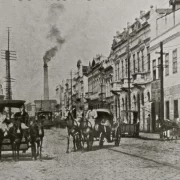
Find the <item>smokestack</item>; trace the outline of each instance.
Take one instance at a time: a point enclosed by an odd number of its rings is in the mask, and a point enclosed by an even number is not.
[[[48,67],[46,62],[44,62],[44,67],[43,65],[44,69],[44,100],[49,100],[49,91],[48,78]]]

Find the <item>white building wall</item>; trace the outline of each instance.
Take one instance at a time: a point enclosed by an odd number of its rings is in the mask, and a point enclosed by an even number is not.
[[[169,111],[170,119],[174,120],[174,100],[178,100],[178,105],[180,108],[180,56],[180,10],[177,10],[175,14],[176,19],[176,23],[174,27],[173,20],[173,13],[162,18],[158,21],[157,27],[155,23],[152,27],[153,31],[157,30],[158,25],[158,30],[156,36],[152,39],[151,44],[151,64],[153,60],[156,60],[156,64],[158,65],[158,59],[161,55],[156,53],[160,51],[160,43],[162,40],[163,44],[163,48],[164,52],[169,54],[169,66],[165,67],[165,54],[163,57],[164,63],[164,99],[165,105],[164,110],[164,116],[166,119],[166,111],[167,113],[166,105],[166,101],[169,101]],[[177,73],[173,73],[173,59],[172,55],[174,49],[177,49]],[[166,69],[165,68],[169,68],[169,74],[167,77],[165,74]],[[179,107],[178,110],[180,115],[180,109]],[[157,75],[156,77],[158,78],[158,73],[156,73]],[[153,76],[153,74],[150,75]],[[153,33],[152,36],[154,35]],[[152,68],[152,63],[151,66]],[[157,71],[158,72],[158,68]]]

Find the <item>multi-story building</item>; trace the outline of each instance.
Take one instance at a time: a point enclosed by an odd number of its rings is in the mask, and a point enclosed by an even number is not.
[[[71,102],[72,98],[71,97],[71,81],[72,83],[71,79],[66,79],[65,85],[64,98],[64,103],[65,107],[71,107]]]
[[[163,50],[164,56],[163,54],[164,65],[163,63],[164,71],[164,116],[166,119],[170,119],[174,120],[179,117],[180,112],[179,108],[180,94],[180,70],[179,66],[180,62],[180,7],[180,0],[170,0],[170,5],[171,3],[172,8],[168,9],[158,9],[154,10],[153,17],[151,21],[151,40],[150,44],[151,62],[152,72],[151,70],[151,75],[153,79],[152,88],[152,128],[154,132],[159,125],[160,109],[160,68],[160,42],[164,43],[163,44]]]
[[[85,66],[83,65],[81,60],[78,60],[77,63],[77,72],[75,77],[74,78],[73,91],[74,95],[73,97],[77,111],[80,107],[86,108],[84,107],[86,103],[84,102],[86,101],[85,98],[85,93],[88,92],[88,83],[87,74],[88,66]]]
[[[108,58],[102,62],[102,67],[104,83],[105,92],[104,96],[103,100],[104,98],[105,104],[104,102],[105,106],[104,107],[108,108],[110,110],[114,113],[115,113],[114,110],[114,105],[113,107],[114,102],[114,98],[113,94],[111,90],[112,90],[112,86],[113,72],[113,62]]]
[[[56,99],[58,103],[58,110],[62,112],[63,110],[64,112],[65,107],[64,96],[65,88],[65,84],[63,79],[62,82],[62,83],[56,87]]]
[[[138,120],[140,123],[140,131],[150,131],[149,125],[146,120],[151,112],[151,105],[150,101],[151,89],[151,85],[150,60],[149,45],[150,47],[150,27],[149,20],[152,13],[152,9],[147,12],[141,11],[140,16],[132,25],[128,24],[127,30],[125,27],[122,33],[117,32],[116,36],[114,38],[112,46],[112,50],[110,55],[110,59],[114,60],[114,69],[113,86],[112,91],[115,95],[114,102],[116,110],[116,117],[120,119],[129,123],[136,123]],[[130,77],[128,79],[128,72],[130,73]]]
[[[106,88],[105,80],[106,82],[108,78],[109,77],[105,76],[105,68],[102,66],[106,65],[104,63],[107,58],[101,55],[97,55],[93,60],[92,63],[89,63],[88,70],[88,93],[86,93],[86,97],[85,97],[88,102],[88,104],[91,104],[94,108],[98,109],[103,107],[103,108],[107,106],[105,99],[106,90],[105,86]],[[107,71],[109,71],[108,68]]]

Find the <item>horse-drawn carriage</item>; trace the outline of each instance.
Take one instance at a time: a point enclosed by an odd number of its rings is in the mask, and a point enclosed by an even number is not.
[[[53,118],[52,114],[54,114],[50,111],[39,111],[36,113],[36,117],[35,118],[39,119],[37,120],[42,120],[43,122],[44,129],[50,129],[53,125]]]
[[[109,142],[114,142],[115,146],[119,146],[121,137],[121,129],[119,125],[119,122],[113,122],[113,114],[107,109],[97,109],[97,117],[95,121],[95,126],[93,127],[91,123],[88,119],[82,119],[79,126],[75,119],[73,117],[70,112],[66,120],[67,127],[68,131],[68,140],[67,153],[69,150],[69,137],[72,136],[74,145],[74,150],[84,147],[84,144],[87,143],[87,149],[91,151],[93,144],[94,140],[97,139],[99,140],[99,147],[102,148],[104,143],[104,138],[106,138],[108,143]]]
[[[95,133],[95,137],[99,137],[99,147],[102,148],[104,142],[104,138],[108,139],[107,140],[107,142],[114,142],[115,146],[119,146],[121,137],[121,131],[120,124],[119,122],[115,122],[113,121],[114,119],[113,115],[111,111],[107,109],[97,109],[97,118],[95,122]]]
[[[32,155],[32,159],[36,159],[39,154],[41,158],[42,141],[44,134],[43,126],[41,122],[34,122],[36,121],[29,122],[28,114],[27,113],[21,114],[21,112],[16,112],[14,113],[14,117],[10,116],[13,114],[11,112],[21,108],[24,108],[25,101],[21,100],[0,100],[0,108],[2,112],[5,108],[9,108],[9,120],[5,119],[6,123],[5,122],[1,122],[1,126],[3,127],[3,123],[5,123],[8,129],[7,136],[2,128],[0,128],[0,160],[1,158],[1,151],[12,151],[13,153],[13,157],[15,160],[19,159],[19,151],[23,151],[24,152],[28,150],[31,145]],[[37,147],[38,149],[36,151],[36,147],[35,143],[37,143]],[[26,127],[23,127],[23,123],[24,125]],[[40,149],[40,154],[39,152]]]
[[[2,131],[1,132],[1,138],[0,136],[1,142],[1,151],[12,151],[13,149],[12,144],[12,140],[14,139],[16,135],[17,135],[15,131],[10,132],[10,134],[9,135],[4,137],[4,135]],[[18,109],[22,107],[23,106],[24,106],[25,101],[21,100],[1,100],[0,103],[0,109],[9,108],[11,108],[11,110],[15,109],[19,108]],[[28,150],[28,144],[24,137],[22,137],[21,142],[19,145],[20,145],[18,149],[21,151],[25,151]],[[15,125],[15,124],[18,125],[15,118],[12,118],[10,115],[9,118],[9,124],[11,123]],[[16,127],[17,129],[17,126]],[[13,137],[14,135],[14,138]]]

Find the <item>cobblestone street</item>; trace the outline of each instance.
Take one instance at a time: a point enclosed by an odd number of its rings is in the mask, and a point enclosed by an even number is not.
[[[143,179],[151,180],[158,179],[180,179],[180,142],[170,141],[154,141],[129,138],[122,138],[121,143],[119,147],[115,147],[112,143],[109,144],[105,143],[104,149],[99,149],[96,142],[93,147],[93,151],[89,152],[71,152],[68,154],[65,153],[66,149],[66,144],[65,129],[55,129],[53,130],[47,130],[44,140],[42,161],[31,161],[30,150],[25,154],[21,154],[19,162],[14,162],[8,153],[3,153],[3,161],[1,162],[0,171],[1,175],[0,179],[14,180],[23,179],[29,179],[33,180],[37,179],[52,180],[87,180],[91,179],[108,180],[113,179],[111,180],[128,179],[126,180]]]

